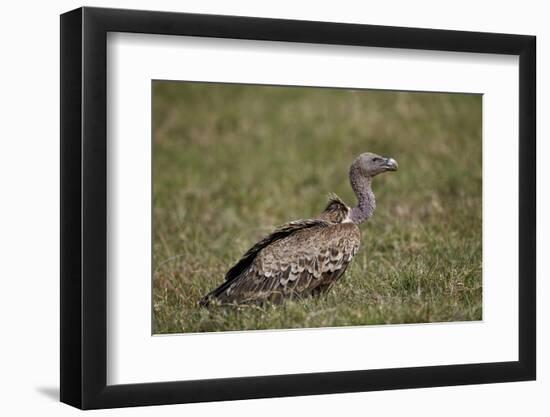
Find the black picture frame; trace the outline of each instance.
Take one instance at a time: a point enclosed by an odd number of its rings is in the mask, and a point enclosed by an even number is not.
[[[533,380],[536,376],[536,178],[535,110],[536,106],[536,38],[532,36],[289,20],[84,7],[61,15],[61,313],[61,401],[79,408],[87,409],[291,396]],[[517,55],[519,62],[519,361],[505,362],[265,376],[120,385],[107,385],[107,314],[106,310],[107,288],[107,242],[106,41],[108,32],[122,32],[328,44]]]

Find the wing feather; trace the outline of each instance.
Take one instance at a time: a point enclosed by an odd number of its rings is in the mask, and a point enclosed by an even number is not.
[[[340,277],[359,248],[360,236],[359,228],[354,223],[333,223],[320,220],[302,221],[301,226],[294,222],[284,226],[273,234],[265,238],[247,252],[244,256],[226,275],[226,281],[206,297],[215,297],[224,302],[245,302],[271,300],[275,301],[285,296],[302,296],[310,294],[329,286]]]
[[[265,248],[276,242],[289,236],[298,231],[314,227],[325,227],[331,224],[327,221],[322,219],[308,219],[293,221],[281,226],[273,232],[265,237],[248,250],[238,262],[232,267],[228,271],[225,276],[224,282],[200,300],[199,305],[207,306],[212,298],[229,298],[229,296],[237,292],[238,289],[243,286],[253,286],[254,282],[243,282],[242,277],[251,273],[255,268],[252,264],[257,255]],[[256,288],[262,286],[262,282],[259,278]],[[272,274],[269,269],[265,272],[268,276]],[[261,270],[257,276],[262,276]]]

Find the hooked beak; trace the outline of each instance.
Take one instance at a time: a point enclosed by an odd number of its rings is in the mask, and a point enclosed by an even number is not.
[[[385,167],[387,171],[397,171],[398,167],[398,163],[392,158],[386,158],[385,161]]]

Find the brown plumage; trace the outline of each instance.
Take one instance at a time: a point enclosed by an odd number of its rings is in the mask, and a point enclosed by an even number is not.
[[[368,153],[357,157],[350,169],[350,182],[358,198],[358,206],[352,209],[335,195],[331,195],[328,204],[325,209],[317,218],[290,222],[280,227],[257,243],[226,273],[224,282],[198,302],[204,306],[215,300],[222,304],[270,301],[279,302],[285,298],[315,295],[325,292],[342,276],[360,246],[361,235],[358,225],[371,216],[375,206],[373,194],[370,187],[372,177],[381,172],[398,169],[395,160]]]

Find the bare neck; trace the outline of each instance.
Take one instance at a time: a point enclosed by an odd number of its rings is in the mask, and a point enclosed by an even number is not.
[[[353,167],[350,171],[350,180],[351,186],[355,193],[358,201],[357,206],[351,209],[350,216],[351,221],[356,224],[361,224],[369,218],[371,217],[376,207],[375,196],[371,189],[372,177],[364,177],[357,168]]]

